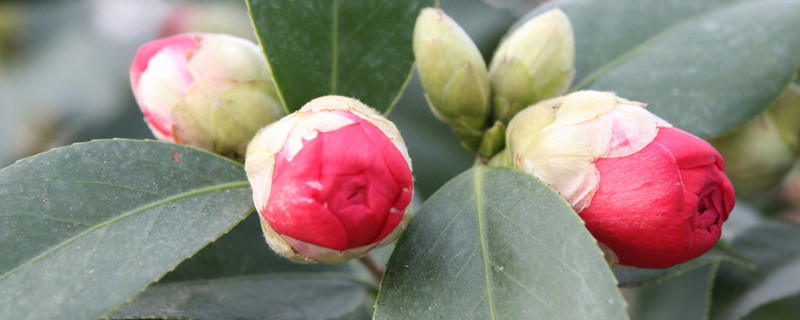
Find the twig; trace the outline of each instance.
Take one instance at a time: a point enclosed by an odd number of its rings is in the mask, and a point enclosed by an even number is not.
[[[367,268],[379,286],[385,271],[385,267],[378,262],[372,255],[368,253],[359,259],[362,264]]]

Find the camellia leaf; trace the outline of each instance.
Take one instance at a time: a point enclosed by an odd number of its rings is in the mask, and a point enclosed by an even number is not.
[[[264,275],[185,283],[168,283],[155,286],[141,295],[134,304],[125,307],[113,315],[115,319],[165,318],[194,319],[330,319],[359,311],[365,296],[364,286],[355,281],[328,277],[324,274],[306,274],[301,277],[291,278],[286,277],[275,279],[268,275]],[[305,290],[291,290],[291,288],[302,288]]]
[[[555,7],[561,8],[569,17],[573,24],[576,42],[576,75],[574,89],[612,90],[622,97],[647,103],[648,109],[676,126],[700,136],[717,135],[741,125],[767,107],[783,90],[800,69],[800,39],[794,31],[800,29],[800,1],[794,0],[717,0],[699,1],[621,0],[612,2],[599,0],[567,0],[555,2],[535,11],[531,16]]]
[[[365,297],[364,285],[360,285],[355,281],[328,277],[324,274],[307,274],[300,277],[292,278],[284,277],[276,279],[269,275],[264,275],[184,283],[169,283],[157,285],[143,293],[134,304],[124,307],[114,315],[114,319],[167,318],[176,319],[329,319],[347,315],[350,312],[357,312]],[[302,288],[305,290],[292,290],[292,288]]]
[[[316,0],[294,1],[272,0],[247,0],[257,35],[269,62],[274,80],[288,112],[295,111],[307,102],[317,97],[334,94],[353,97],[382,112],[387,114],[401,94],[409,78],[414,61],[411,45],[413,27],[421,8],[435,6],[435,0],[406,0],[400,1],[378,0],[347,1],[337,0]]]
[[[182,263],[158,283],[151,286],[134,300],[109,317],[113,319],[150,318],[242,319],[288,318],[316,319],[323,316],[336,317],[361,312],[363,303],[368,297],[367,293],[376,294],[378,287],[355,278],[349,265],[297,264],[275,254],[265,242],[257,214],[253,214],[222,237]]]
[[[693,270],[711,265],[717,265],[724,263],[748,271],[755,271],[757,267],[755,263],[742,254],[731,248],[729,244],[720,241],[712,250],[700,257],[672,267],[664,269],[648,269],[620,266],[612,268],[620,286],[628,287],[637,286],[647,286],[657,284],[674,277],[680,276]]]
[[[518,171],[480,166],[463,173],[448,183],[425,203],[399,241],[389,261],[378,298],[375,319],[627,319],[623,300],[612,275],[596,243],[567,203],[552,190],[537,180]]]
[[[689,320],[706,320],[710,303],[713,280],[720,263],[711,263],[695,269],[655,285],[636,289],[635,304],[631,306],[633,319],[650,320],[670,320],[674,319]]]
[[[4,316],[10,319],[94,319],[109,313],[214,239],[230,229],[252,210],[250,188],[241,165],[213,154],[174,144],[150,141],[110,140],[78,144],[53,150],[21,161],[0,171],[0,261],[0,303]]]
[[[770,222],[763,223],[745,231],[733,241],[732,246],[753,259],[758,265],[758,272],[748,272],[727,268],[720,269],[720,275],[715,286],[712,319],[740,319],[759,307],[770,303],[795,296],[800,295],[800,249],[797,245],[800,241],[800,228],[786,223]]]

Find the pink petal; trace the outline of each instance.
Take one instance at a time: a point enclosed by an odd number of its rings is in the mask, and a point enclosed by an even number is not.
[[[278,154],[270,197],[266,208],[261,212],[272,228],[280,234],[315,245],[341,251],[364,246],[380,241],[392,231],[402,219],[404,209],[408,206],[413,182],[409,167],[399,150],[377,127],[359,118],[357,122],[330,132],[319,132],[315,138],[304,142],[303,147],[290,162]],[[401,208],[398,212],[391,208]]]

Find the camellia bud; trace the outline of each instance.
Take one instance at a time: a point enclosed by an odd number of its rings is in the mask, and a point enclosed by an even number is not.
[[[537,177],[560,193],[580,216],[593,236],[611,251],[622,265],[650,268],[664,268],[696,258],[710,249],[720,237],[722,223],[726,221],[735,203],[733,187],[724,173],[724,162],[719,153],[707,142],[672,126],[644,109],[643,104],[622,99],[609,92],[582,91],[541,102],[522,111],[510,122],[507,132],[507,151],[514,168]]]
[[[553,9],[526,22],[503,41],[492,58],[489,70],[489,74],[493,96],[493,119],[506,123],[519,111],[539,101],[561,95],[567,90],[572,81],[574,74],[575,47],[572,26],[567,16],[560,9]]]
[[[130,79],[134,95],[145,117],[145,121],[157,139],[194,146],[234,158],[241,158],[249,141],[258,129],[278,119],[285,114],[275,92],[268,66],[257,45],[247,40],[221,34],[183,34],[149,42],[140,47],[130,68]]]
[[[400,133],[393,124],[375,111],[355,99],[337,96],[326,96],[310,101],[298,111],[259,131],[248,146],[245,162],[245,169],[253,190],[253,197],[268,244],[279,254],[295,262],[341,263],[363,255],[372,249],[393,242],[402,233],[412,216],[410,204],[413,188],[410,159]]]
[[[773,102],[770,107],[738,129],[722,136],[713,138],[709,141],[716,147],[725,158],[728,165],[727,172],[738,194],[750,194],[768,189],[777,186],[791,169],[797,158],[799,149],[798,142],[800,138],[800,86],[792,84]]]
[[[417,69],[430,107],[436,117],[451,126],[466,148],[472,151],[476,151],[483,135],[482,131],[490,112],[489,98],[490,88],[486,65],[477,47],[461,27],[439,9],[426,8],[422,10],[416,22],[413,38],[413,49],[417,65]]]

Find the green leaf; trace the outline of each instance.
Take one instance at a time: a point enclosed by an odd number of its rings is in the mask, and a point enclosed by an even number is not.
[[[222,237],[179,265],[176,269],[168,274],[157,284],[151,286],[134,300],[109,317],[115,319],[142,318],[255,319],[289,317],[311,319],[324,315],[335,316],[358,313],[363,301],[368,298],[367,293],[377,291],[375,287],[354,278],[348,265],[297,264],[277,255],[269,248],[264,239],[257,214],[252,214]]]
[[[533,13],[535,14],[558,5],[570,18],[575,29],[577,74],[574,88],[616,91],[621,97],[648,103],[648,109],[679,127],[700,136],[717,135],[741,125],[768,106],[795,76],[800,66],[800,39],[793,30],[800,30],[800,21],[797,17],[800,10],[800,1],[794,0],[735,1],[725,0],[691,1],[623,0],[610,2],[599,0],[567,0],[554,3]]]
[[[271,68],[273,77],[284,104],[290,112],[298,109],[307,102],[317,97],[334,94],[353,97],[384,113],[389,111],[401,94],[409,78],[414,61],[411,45],[413,26],[421,8],[434,6],[435,0],[405,0],[401,1],[375,0],[352,1],[330,0],[285,1],[273,0],[247,0],[249,10],[259,39]]]
[[[425,319],[429,318],[462,319],[627,319],[622,297],[596,243],[567,203],[552,190],[530,176],[512,170],[478,166],[456,177],[430,198],[420,210],[399,242],[389,262],[378,299],[375,319]]]
[[[303,274],[302,276],[274,278],[270,275],[265,275],[181,283],[171,283],[156,285],[144,292],[133,304],[125,306],[113,315],[114,319],[151,318],[210,319],[329,319],[347,315],[352,312],[357,312],[365,298],[365,285],[353,280],[342,279],[338,276],[332,277],[325,274]]]
[[[377,289],[374,285],[355,279],[349,265],[297,264],[277,255],[269,248],[264,239],[257,214],[252,214],[231,231],[181,264],[158,283],[151,286],[134,300],[109,317],[113,319],[144,318],[256,319],[289,317],[311,319],[322,315],[335,316],[361,313],[363,302],[369,298],[368,293],[375,294]]]
[[[720,270],[720,275],[714,292],[715,298],[712,315],[714,319],[740,319],[759,307],[773,302],[795,296],[800,294],[800,278],[796,275],[800,274],[800,249],[797,245],[800,241],[800,228],[786,223],[766,222],[744,232],[733,241],[732,246],[754,260],[758,266],[758,272],[744,272],[740,270],[724,268]]]
[[[78,144],[53,150],[21,161],[0,171],[0,253],[0,305],[6,306],[1,312],[10,319],[92,319],[109,313],[241,220],[252,210],[250,187],[239,164],[206,152],[174,144],[148,141],[110,140]]]
[[[615,267],[612,269],[621,287],[646,286],[658,284],[664,281],[693,271],[699,268],[725,263],[744,270],[752,271],[756,270],[757,266],[743,254],[731,248],[727,243],[720,241],[713,249],[702,256],[684,263],[665,269],[647,269],[621,266]]]
[[[795,320],[800,319],[800,295],[797,295],[790,298],[779,300],[762,306],[755,310],[743,319],[750,320]]]
[[[674,319],[689,320],[702,320],[707,319],[708,311],[710,304],[710,294],[713,284],[713,280],[718,268],[719,263],[712,263],[686,273],[653,286],[636,289],[635,303],[631,307],[633,319],[652,320],[670,320]]]
[[[268,274],[276,275],[285,274],[298,275],[302,273],[332,273],[343,274],[349,278],[353,272],[347,264],[334,265],[316,264],[297,264],[275,254],[266,243],[259,221],[258,214],[254,212],[232,230],[204,248],[195,255],[181,263],[176,269],[163,277],[159,283],[170,282],[183,282],[207,279],[234,278],[245,276]]]

